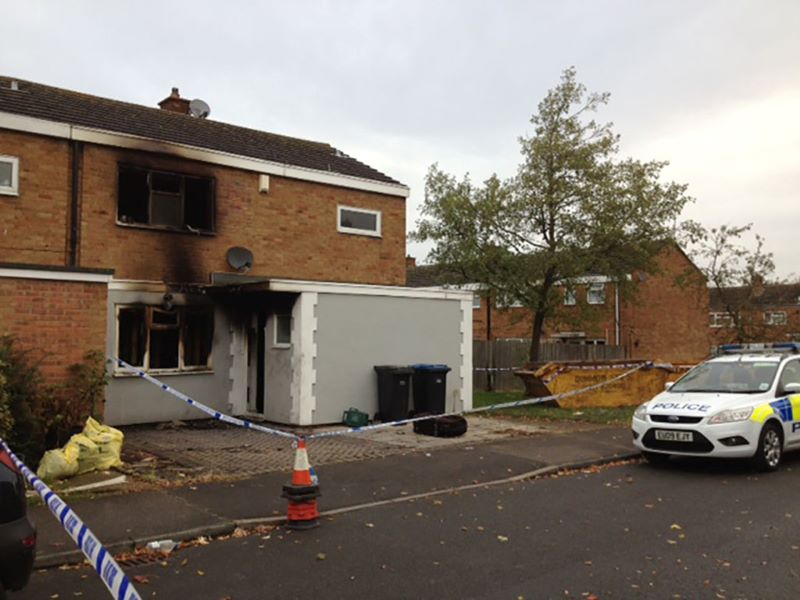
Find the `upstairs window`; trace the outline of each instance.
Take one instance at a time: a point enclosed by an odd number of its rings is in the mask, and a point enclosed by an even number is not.
[[[602,283],[593,283],[589,285],[587,292],[587,303],[596,305],[605,304],[605,285]]]
[[[473,293],[472,308],[475,309],[480,309],[481,307],[481,298],[479,294],[477,293]]]
[[[564,289],[564,305],[569,306],[575,306],[577,303],[576,292],[572,289]]]
[[[19,161],[18,157],[0,155],[0,194],[5,195],[12,195],[17,196],[19,192]]]
[[[768,311],[764,313],[764,321],[765,325],[773,325],[778,326],[787,324],[787,313],[784,311]]]
[[[345,233],[377,237],[381,237],[381,212],[344,206],[338,206],[337,231]]]
[[[189,371],[206,370],[212,367],[210,363],[214,328],[213,310],[209,307],[176,307],[166,311],[162,307],[137,305],[135,306],[118,306],[117,311],[118,334],[117,339],[117,351],[120,358],[131,365],[152,371]]]
[[[137,225],[173,230],[209,233],[214,232],[215,201],[214,182],[212,178],[195,176],[145,169],[128,165],[120,165],[119,170],[118,197],[118,212],[117,219],[120,224]]]
[[[733,327],[734,325],[733,318],[729,313],[723,312],[709,312],[710,322],[710,327],[714,328]]]

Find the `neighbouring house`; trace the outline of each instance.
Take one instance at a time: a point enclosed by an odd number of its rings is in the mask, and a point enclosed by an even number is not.
[[[633,289],[629,297],[621,293],[618,284],[603,275],[588,275],[578,280],[573,291],[560,287],[562,303],[555,317],[545,322],[543,343],[616,345],[624,348],[626,357],[633,359],[654,359],[679,363],[695,363],[708,355],[710,346],[707,323],[709,302],[705,277],[678,245],[670,243],[657,257],[657,271],[653,274],[635,272],[628,277]],[[475,340],[530,339],[532,323],[530,311],[520,305],[500,306],[481,292],[480,285],[468,283],[442,265],[417,266],[409,257],[407,279],[408,285],[422,287],[445,285],[473,291],[473,335]]]
[[[218,411],[261,416],[280,423],[303,425],[338,422],[349,406],[374,414],[377,408],[375,365],[432,362],[451,365],[447,386],[448,408],[472,406],[471,294],[457,291],[409,289],[405,285],[405,219],[407,187],[329,145],[245,128],[208,119],[207,104],[182,98],[177,88],[156,109],[0,76],[0,334],[12,334],[38,357],[44,377],[56,382],[91,349],[136,365]],[[126,424],[205,416],[144,381],[112,366],[103,415],[109,424]]]
[[[757,280],[753,286],[738,286],[721,289],[710,288],[709,328],[712,345],[735,342],[765,342],[800,341],[800,283],[776,284],[765,284]],[[735,323],[733,316],[734,311],[738,317],[738,328]]]

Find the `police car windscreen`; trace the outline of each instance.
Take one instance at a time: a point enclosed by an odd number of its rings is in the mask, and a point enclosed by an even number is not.
[[[678,393],[697,392],[737,393],[760,393],[769,390],[779,366],[777,362],[709,362],[699,366],[688,373],[671,387],[669,391]]]

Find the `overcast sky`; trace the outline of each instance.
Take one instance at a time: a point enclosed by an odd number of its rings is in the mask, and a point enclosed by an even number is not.
[[[427,167],[437,161],[445,171],[482,180],[492,173],[511,177],[519,161],[518,135],[531,132],[529,118],[548,89],[557,84],[562,70],[571,65],[591,91],[611,91],[611,103],[599,116],[614,123],[622,138],[622,155],[671,161],[667,177],[687,184],[696,201],[684,214],[708,225],[752,222],[775,256],[780,276],[800,271],[800,0],[703,0],[466,1],[391,1],[175,2],[171,0],[126,2],[28,0],[7,5],[0,23],[0,73],[98,95],[153,106],[176,85],[184,97],[205,99],[212,108],[211,118],[283,134],[324,141],[411,186],[407,215],[409,231],[415,226]],[[426,249],[409,244],[409,253],[421,259]]]

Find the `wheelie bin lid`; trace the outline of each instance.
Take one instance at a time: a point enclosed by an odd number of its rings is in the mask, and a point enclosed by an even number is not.
[[[403,365],[376,365],[373,367],[376,372],[388,372],[398,374],[409,374],[413,373],[413,369],[411,367]]]
[[[416,371],[441,372],[448,372],[452,369],[448,365],[442,364],[429,364],[422,363],[418,364],[412,364],[410,367]]]

